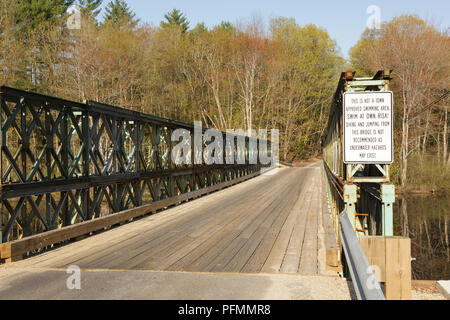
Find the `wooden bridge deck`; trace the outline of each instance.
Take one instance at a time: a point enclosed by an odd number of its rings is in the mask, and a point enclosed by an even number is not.
[[[31,258],[3,266],[8,267],[64,268],[70,265],[76,265],[83,269],[153,270],[207,272],[274,273],[325,274],[325,254],[322,219],[323,193],[323,170],[320,162],[306,168],[283,168],[273,175],[265,175],[195,200],[87,238]]]

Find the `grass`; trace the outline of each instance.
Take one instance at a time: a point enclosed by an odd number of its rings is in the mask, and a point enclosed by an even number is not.
[[[443,193],[450,192],[450,168],[446,166],[440,158],[435,153],[426,154],[422,157],[418,155],[413,155],[409,158],[408,165],[408,186],[402,191],[411,191],[429,193]]]

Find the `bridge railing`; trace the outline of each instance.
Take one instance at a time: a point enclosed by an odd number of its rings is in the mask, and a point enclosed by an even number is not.
[[[393,236],[393,223],[392,206],[395,200],[395,188],[390,182],[389,164],[352,163],[348,164],[344,163],[343,148],[344,123],[343,114],[343,95],[347,92],[361,92],[388,91],[390,78],[388,71],[380,71],[372,78],[355,78],[355,72],[343,72],[334,95],[327,128],[327,134],[323,142],[324,162],[325,170],[329,184],[330,203],[335,217],[336,234],[339,238],[339,214],[345,209],[348,213],[351,224],[359,235],[378,235]]]
[[[245,161],[229,164],[224,160],[218,164],[176,164],[172,159],[172,133],[178,129],[185,129],[193,136],[198,133],[193,125],[91,101],[80,103],[1,86],[0,91],[1,155],[0,167],[1,181],[0,202],[1,242],[7,242],[92,220],[134,208],[168,199],[175,200],[163,202],[167,206],[178,202],[180,195],[192,193],[242,178],[257,175],[262,165],[249,160],[249,137],[245,137]],[[192,159],[200,152],[200,158],[209,143],[202,138],[206,128],[200,130],[201,149],[196,148],[191,144]],[[257,144],[268,143],[270,152],[270,142],[260,139]],[[234,142],[244,137],[234,136]],[[222,146],[226,145],[224,132]]]
[[[393,205],[395,201],[395,187],[390,180],[390,162],[385,160],[377,162],[363,161],[347,161],[344,152],[353,149],[345,147],[345,143],[358,147],[357,142],[360,135],[360,128],[367,125],[362,119],[369,116],[378,120],[384,115],[375,117],[371,112],[361,112],[366,106],[368,110],[374,110],[372,96],[389,90],[390,70],[377,72],[373,78],[355,78],[355,73],[350,71],[342,73],[332,102],[326,135],[322,143],[324,155],[324,167],[328,184],[329,199],[336,235],[341,250],[339,259],[343,266],[344,274],[352,277],[360,298],[364,299],[365,293],[361,291],[368,288],[361,288],[361,283],[367,280],[367,261],[371,262],[381,273],[377,275],[377,280],[385,283],[386,299],[411,297],[411,274],[403,271],[411,269],[409,238],[393,237]],[[377,137],[377,142],[387,140],[387,146],[393,147],[392,142],[385,138],[378,140],[377,134],[392,125],[392,120],[385,122],[385,128],[381,128],[381,123],[374,121],[370,132],[364,131],[364,137]],[[344,100],[356,109],[344,110]],[[353,158],[360,159],[365,154],[361,151]],[[364,256],[357,241],[364,243]],[[349,99],[345,100],[345,93],[353,94]],[[354,135],[345,141],[345,133]],[[363,93],[357,100],[355,92]],[[392,106],[383,109],[392,112]],[[347,129],[346,120],[350,123]],[[406,288],[400,291],[395,288]]]

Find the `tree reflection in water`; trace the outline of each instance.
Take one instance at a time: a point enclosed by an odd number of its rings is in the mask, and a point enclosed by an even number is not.
[[[450,255],[449,236],[450,196],[405,196],[398,199],[396,203],[394,218],[394,235],[411,237],[412,257],[417,260],[412,261],[412,267],[413,279],[420,280],[450,280]]]

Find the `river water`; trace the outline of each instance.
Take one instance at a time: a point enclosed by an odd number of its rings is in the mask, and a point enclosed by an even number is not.
[[[405,236],[411,238],[412,257],[416,259],[412,261],[412,278],[416,280],[450,280],[450,249],[449,245],[450,219],[450,195],[428,196],[409,195],[400,197],[396,202],[394,214],[394,235],[399,236]]]

